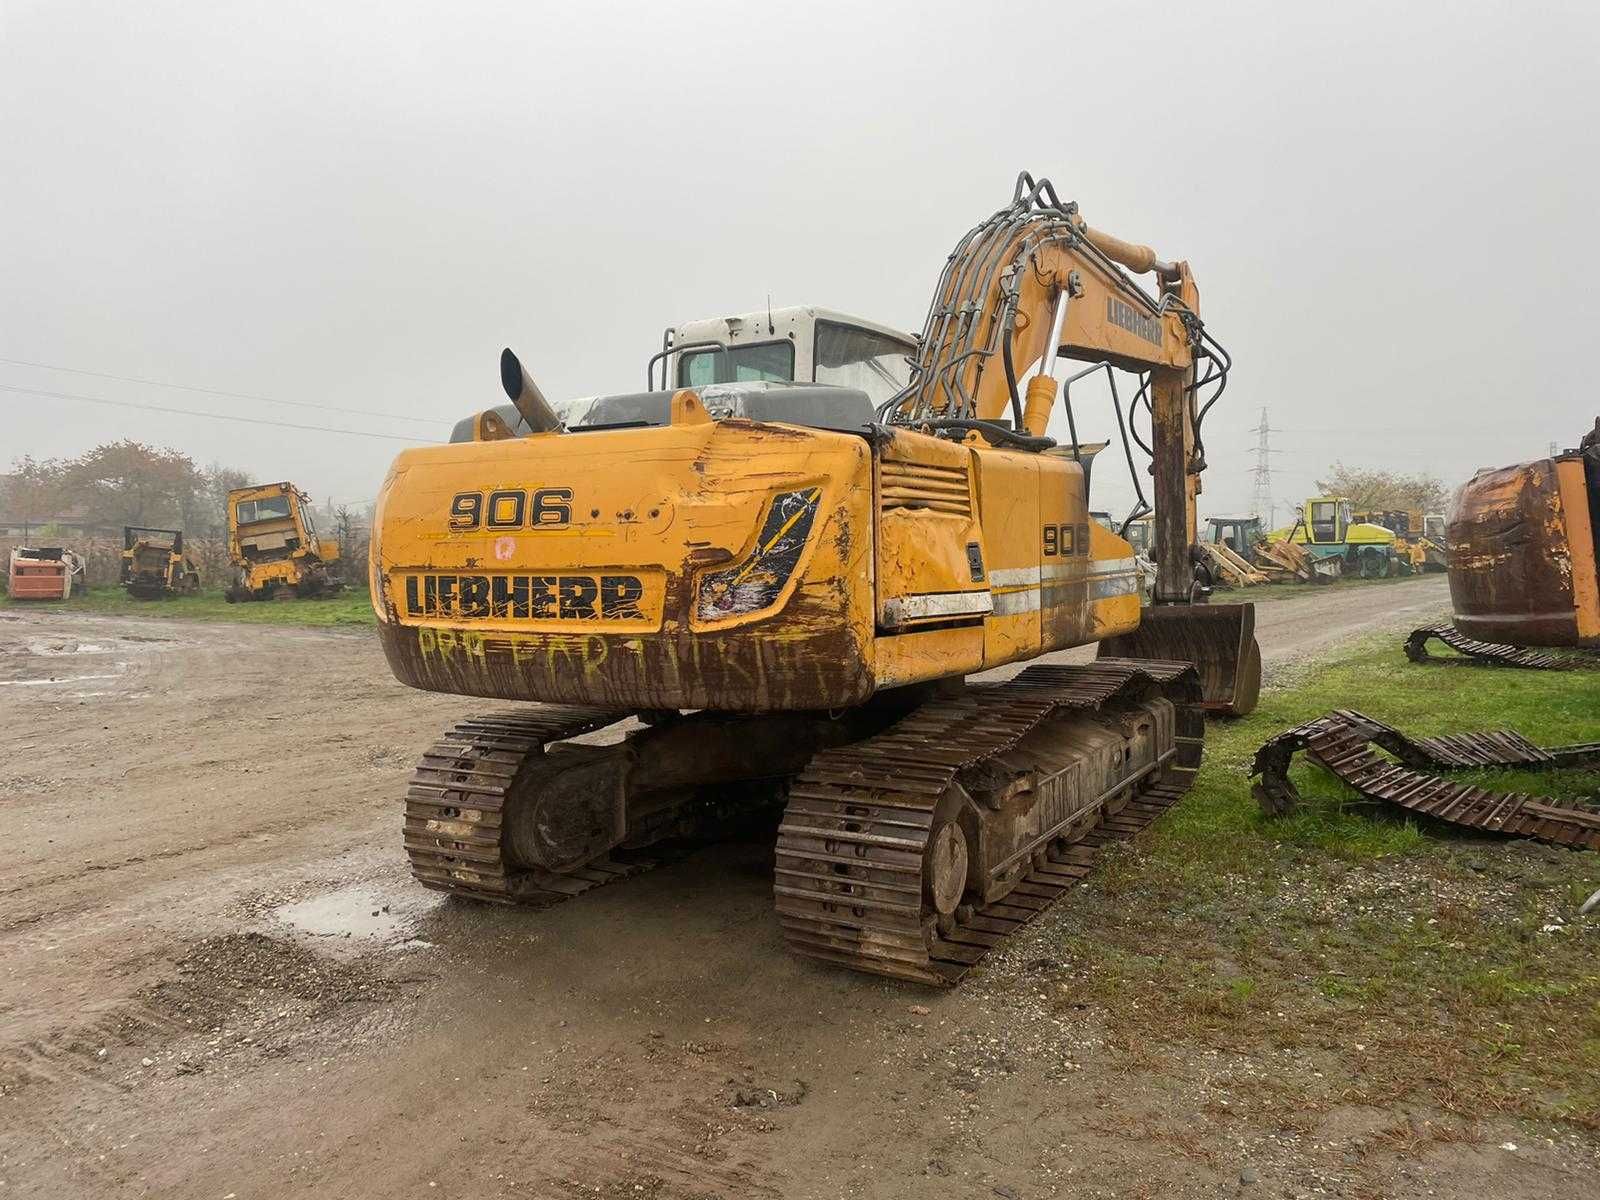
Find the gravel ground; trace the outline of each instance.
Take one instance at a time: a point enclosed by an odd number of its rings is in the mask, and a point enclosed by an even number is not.
[[[414,753],[477,703],[407,691],[392,682],[371,634],[8,613],[0,614],[0,807],[12,855],[0,882],[0,1195],[246,1197],[317,1195],[750,1197],[1367,1195],[1569,1197],[1600,1185],[1589,1142],[1493,1121],[1469,1130],[1412,1108],[1323,1103],[1301,1123],[1282,1119],[1329,1071],[1316,1056],[1277,1057],[1268,1045],[1148,1055],[1119,1041],[1103,1004],[1076,1004],[1070,965],[1056,960],[1053,942],[1099,904],[1093,883],[1065,901],[960,992],[938,995],[799,962],[784,954],[770,911],[770,847],[755,842],[721,845],[558,908],[533,914],[445,901],[412,885],[398,844],[399,800]],[[1382,589],[1320,594],[1263,605],[1257,621],[1271,683],[1356,636],[1411,627],[1448,603],[1443,579],[1428,577]]]

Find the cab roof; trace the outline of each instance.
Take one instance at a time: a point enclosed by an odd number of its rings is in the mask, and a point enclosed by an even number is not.
[[[811,326],[820,321],[853,326],[913,345],[917,338],[903,330],[861,317],[818,306],[801,305],[783,307],[748,313],[713,317],[684,322],[672,327],[677,342],[727,338],[731,341],[757,341],[786,336],[797,329]]]

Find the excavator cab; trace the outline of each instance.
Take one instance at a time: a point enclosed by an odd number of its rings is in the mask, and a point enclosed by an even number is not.
[[[666,328],[661,350],[648,359],[645,392],[585,397],[550,405],[558,424],[573,431],[617,426],[622,423],[659,426],[668,423],[672,392],[689,387],[703,394],[712,419],[739,418],[791,422],[817,428],[861,428],[873,421],[873,410],[906,384],[918,341],[912,335],[867,319],[816,306],[792,306],[773,310],[698,320]],[[526,436],[533,431],[515,405],[508,403],[458,421],[449,440],[455,443]]]
[[[647,363],[647,387],[696,388],[710,385],[760,381],[810,383],[849,388],[865,393],[876,407],[907,386],[918,343],[914,337],[894,328],[834,310],[812,306],[792,306],[774,310],[698,320],[670,327],[663,334],[662,349]]]
[[[1224,546],[1248,560],[1252,557],[1252,547],[1265,536],[1261,519],[1255,516],[1245,517],[1212,517],[1207,520],[1209,535],[1208,539],[1212,544]]]

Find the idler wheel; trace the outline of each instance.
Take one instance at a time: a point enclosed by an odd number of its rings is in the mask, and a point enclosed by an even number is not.
[[[969,850],[966,836],[959,824],[952,820],[940,824],[932,835],[924,852],[923,876],[926,898],[939,915],[948,916],[956,911],[966,887],[969,863]]]

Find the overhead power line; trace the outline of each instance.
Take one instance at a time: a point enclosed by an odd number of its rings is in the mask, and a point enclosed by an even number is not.
[[[230,414],[190,410],[169,406],[121,401],[5,384],[0,384],[0,391],[17,393],[131,409],[294,429],[306,431],[368,437],[405,442],[409,444],[425,444],[436,439],[425,439],[373,431],[326,427]]]
[[[0,363],[68,373],[234,399],[307,408],[400,421],[429,424],[437,427],[445,422],[431,418],[417,417],[366,409],[342,407],[310,402],[283,399],[149,379],[145,378],[17,359],[0,357]]]

